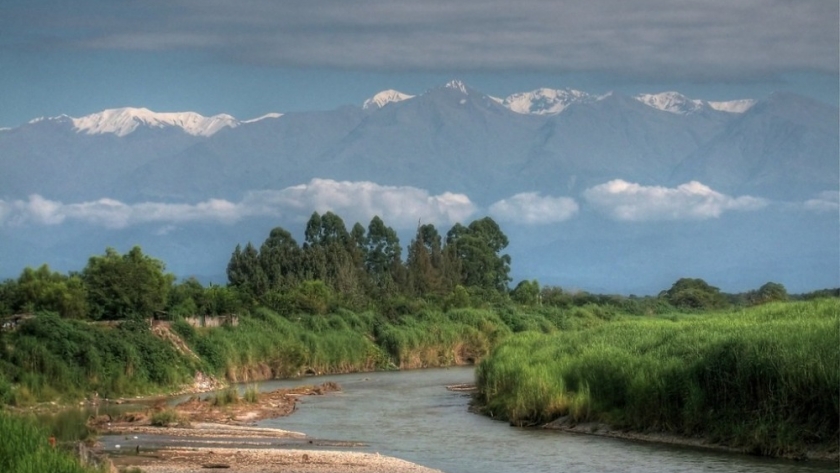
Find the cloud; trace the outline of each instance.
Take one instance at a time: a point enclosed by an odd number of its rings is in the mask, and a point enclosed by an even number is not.
[[[71,220],[109,228],[120,228],[147,223],[164,224],[160,231],[163,235],[175,229],[173,225],[194,222],[214,222],[224,224],[232,224],[245,218],[267,216],[281,216],[306,218],[314,211],[323,212],[332,211],[351,222],[360,221],[365,223],[378,214],[387,224],[399,228],[412,228],[420,221],[427,223],[452,223],[466,219],[477,210],[469,198],[462,194],[445,193],[431,196],[426,190],[410,187],[384,186],[369,182],[341,182],[323,179],[314,179],[308,183],[283,189],[248,192],[238,204],[220,199],[211,199],[193,204],[149,202],[130,204],[107,198],[94,201],[68,204],[50,200],[36,194],[26,200],[0,201],[0,225],[57,225]]]
[[[52,9],[26,3],[0,18],[0,31],[6,32],[8,45],[20,48],[73,48],[127,51],[194,51],[208,53],[232,62],[287,67],[320,67],[389,72],[396,70],[481,71],[515,70],[565,72],[584,71],[609,71],[660,78],[717,78],[803,70],[838,73],[838,2],[832,1],[748,0],[711,0],[700,2],[674,2],[670,0],[581,0],[566,2],[488,0],[372,1],[314,0],[303,2],[238,2],[181,0],[136,2],[115,8],[103,8],[92,0],[83,0],[68,7],[57,2]]]
[[[818,212],[838,212],[840,209],[840,192],[836,191],[826,191],[820,193],[817,197],[808,200],[804,202],[803,207],[806,210]]]
[[[476,208],[466,195],[446,192],[439,195],[431,195],[425,190],[407,186],[383,186],[370,182],[337,181],[326,179],[313,179],[307,184],[290,187],[280,191],[262,191],[250,192],[242,202],[243,206],[261,213],[270,214],[271,209],[285,209],[311,212],[315,210],[321,212],[332,211],[348,221],[366,222],[375,215],[379,215],[388,225],[400,228],[413,228],[420,221],[427,223],[453,223],[464,220],[475,212]]]
[[[491,215],[501,221],[532,225],[547,224],[565,221],[577,214],[579,207],[575,200],[567,197],[542,196],[536,192],[518,193],[507,199],[501,200],[491,205],[489,209]]]
[[[586,189],[583,193],[584,199],[597,210],[617,220],[628,221],[697,220],[716,218],[726,211],[747,211],[760,209],[768,204],[765,200],[749,196],[733,197],[722,194],[697,181],[693,181],[674,188],[655,186],[645,186],[620,180],[615,180]]]

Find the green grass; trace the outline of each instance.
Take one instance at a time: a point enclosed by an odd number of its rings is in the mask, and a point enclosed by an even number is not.
[[[49,433],[39,427],[33,420],[15,416],[0,411],[0,467],[0,471],[7,473],[94,473],[95,470],[83,467],[72,455],[57,448],[50,447],[49,441]]]
[[[715,441],[770,455],[795,453],[813,445],[837,445],[840,419],[840,349],[838,345],[840,302],[836,299],[797,303],[778,303],[745,310],[702,315],[643,318],[624,318],[591,328],[545,334],[530,332],[512,336],[479,365],[477,373],[480,401],[487,413],[521,424],[543,423],[568,414],[575,421],[596,420],[631,429],[666,431],[689,436],[701,435]]]
[[[44,401],[73,400],[88,396],[95,392],[105,398],[161,391],[189,381],[194,373],[195,363],[177,352],[169,343],[153,335],[142,322],[127,321],[116,327],[101,326],[59,317],[55,314],[44,312],[23,324],[17,331],[7,334],[5,338],[6,350],[0,350],[0,395],[8,404],[25,405]],[[10,384],[14,387],[3,387]]]
[[[181,337],[199,358],[180,353],[170,342],[154,335],[143,322],[130,320],[113,327],[60,318],[55,314],[41,313],[4,337],[0,351],[0,403],[24,406],[46,401],[72,401],[98,393],[99,397],[108,398],[165,392],[189,383],[197,370],[234,382],[253,382],[268,378],[294,377],[309,373],[341,373],[403,368],[433,367],[480,361],[495,346],[515,333],[527,331],[545,333],[599,326],[616,317],[615,309],[591,305],[568,309],[550,308],[452,309],[447,312],[424,308],[411,315],[392,317],[368,311],[356,313],[343,309],[320,315],[302,314],[282,316],[264,307],[240,316],[238,327],[195,328],[178,319],[171,324],[172,331]]]

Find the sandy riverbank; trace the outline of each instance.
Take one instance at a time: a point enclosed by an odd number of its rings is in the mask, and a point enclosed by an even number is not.
[[[298,398],[305,395],[321,395],[341,389],[334,382],[315,386],[278,390],[259,394],[255,402],[240,401],[219,405],[211,398],[194,397],[178,405],[170,406],[160,403],[144,411],[127,413],[115,418],[100,416],[90,423],[103,435],[125,435],[127,445],[122,446],[122,453],[110,456],[115,470],[138,468],[145,473],[177,473],[219,471],[235,473],[313,473],[322,472],[345,473],[442,473],[409,462],[373,453],[296,449],[287,446],[339,448],[364,447],[360,444],[308,439],[305,434],[277,429],[254,427],[254,421],[285,416],[294,412]],[[189,441],[190,447],[166,447],[149,450],[128,446],[137,435],[165,436]],[[169,409],[178,418],[165,427],[151,425],[154,414]],[[260,444],[263,448],[251,448]],[[278,448],[278,444],[288,445]]]
[[[115,465],[119,468],[129,466],[139,468],[145,473],[184,473],[218,471],[234,473],[370,473],[443,473],[438,471],[398,459],[373,453],[284,449],[255,449],[213,448],[176,448],[159,450],[148,456],[124,457],[115,459]]]

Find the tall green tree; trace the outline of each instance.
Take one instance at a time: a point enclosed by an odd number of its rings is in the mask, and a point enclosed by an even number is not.
[[[134,316],[149,317],[165,309],[169,290],[174,280],[174,276],[165,272],[165,266],[163,262],[143,254],[140,246],[136,246],[123,256],[113,248],[107,248],[104,255],[91,257],[82,273],[82,278],[88,290],[88,298],[92,317],[96,319],[120,319]]]
[[[273,228],[268,237],[260,248],[259,255],[260,266],[266,276],[268,287],[272,290],[286,290],[293,287],[301,281],[302,252],[296,241],[288,231],[280,227]]]
[[[369,224],[366,241],[366,269],[374,284],[381,289],[390,286],[400,278],[398,272],[401,268],[401,249],[398,236],[394,230],[386,225],[379,216],[374,216]]]
[[[269,290],[269,280],[260,262],[259,252],[249,241],[243,249],[237,245],[228,263],[227,270],[228,282],[230,286],[234,287],[254,300],[258,299]]]
[[[410,285],[413,293],[418,296],[442,292],[444,286],[443,273],[443,263],[442,240],[436,228],[431,224],[419,225],[415,237],[409,245],[406,263]]]
[[[460,267],[461,275],[461,281],[462,285],[502,291],[507,291],[507,283],[511,280],[509,276],[511,259],[509,255],[500,253],[509,245],[508,239],[496,222],[488,216],[479,220],[473,221],[467,228],[457,223],[447,234],[447,247],[451,247],[448,256],[450,260],[455,259]]]

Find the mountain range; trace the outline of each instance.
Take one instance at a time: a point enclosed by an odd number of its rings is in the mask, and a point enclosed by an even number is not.
[[[742,290],[774,279],[797,291],[840,285],[838,201],[840,154],[837,107],[789,93],[776,93],[760,100],[704,101],[673,92],[627,96],[617,93],[595,95],[572,89],[540,89],[499,98],[486,95],[457,80],[416,95],[386,89],[361,104],[328,111],[275,113],[244,121],[225,114],[205,117],[193,112],[157,113],[144,108],[111,109],[78,118],[65,116],[41,118],[0,133],[0,277],[15,277],[24,266],[46,262],[60,269],[80,269],[90,254],[139,244],[181,276],[198,275],[223,283],[224,265],[236,243],[260,242],[276,224],[298,233],[310,212],[332,210],[349,220],[365,223],[376,213],[397,229],[407,245],[418,222],[432,221],[445,232],[452,223],[491,214],[511,236],[514,276],[597,291],[652,293],[681,276],[703,277],[725,289]]]

